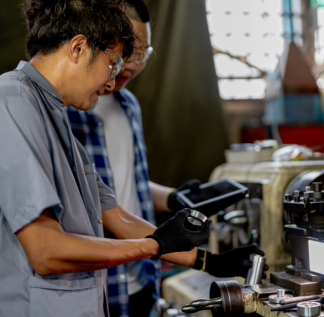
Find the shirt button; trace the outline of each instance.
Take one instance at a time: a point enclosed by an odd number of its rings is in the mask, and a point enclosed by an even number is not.
[[[126,278],[125,274],[120,274],[120,279],[123,280]]]
[[[103,222],[103,221],[99,219],[98,220],[98,221],[101,225]]]

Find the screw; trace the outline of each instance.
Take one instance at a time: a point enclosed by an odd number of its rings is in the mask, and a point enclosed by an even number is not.
[[[314,192],[321,192],[322,190],[322,182],[313,182],[313,188]]]

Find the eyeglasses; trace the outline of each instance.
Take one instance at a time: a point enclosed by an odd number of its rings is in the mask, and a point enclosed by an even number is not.
[[[128,62],[134,62],[138,65],[143,64],[148,60],[153,51],[153,50],[152,46],[148,46],[143,50],[135,49],[131,56],[125,61]]]
[[[111,78],[115,78],[118,75],[122,68],[124,63],[123,59],[119,54],[112,50],[107,48],[104,44],[99,44],[98,46],[100,50],[101,50],[108,56],[111,61],[111,64],[107,64],[107,65],[110,70],[110,76]]]

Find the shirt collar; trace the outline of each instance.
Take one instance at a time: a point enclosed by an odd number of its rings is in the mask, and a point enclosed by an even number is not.
[[[55,98],[64,103],[64,102],[60,96],[57,92],[44,76],[40,73],[28,62],[24,61],[20,61],[16,69],[17,70],[21,71],[26,74],[29,78],[40,86]]]
[[[121,90],[117,91],[114,91],[113,94],[117,100],[121,103],[123,103],[127,100],[126,99],[124,95],[121,91]]]

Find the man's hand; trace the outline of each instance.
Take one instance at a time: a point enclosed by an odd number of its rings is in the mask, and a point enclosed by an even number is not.
[[[209,252],[199,249],[197,257],[194,267],[196,269],[201,269],[216,277],[229,277],[240,276],[246,278],[248,270],[252,267],[252,263],[249,259],[249,255],[253,253],[258,255],[264,256],[264,252],[254,244],[246,246],[236,248],[230,251],[220,254],[213,254]],[[266,264],[264,267],[264,271],[268,271],[268,267]],[[263,273],[263,279],[267,278],[266,277],[265,273]]]
[[[176,212],[186,207],[189,207],[182,201],[178,199],[177,193],[184,190],[188,189],[193,190],[197,190],[200,185],[201,184],[199,180],[194,179],[186,182],[176,189],[173,190],[169,195],[167,199],[167,206],[171,211]]]
[[[212,224],[211,220],[207,220],[200,231],[195,232],[189,230],[185,228],[185,221],[190,213],[190,209],[187,208],[180,211],[173,217],[164,223],[159,227],[155,231],[152,235],[147,236],[146,238],[151,238],[157,241],[160,247],[159,253],[152,258],[157,258],[164,254],[173,253],[173,252],[190,251],[195,247],[199,245],[209,237]]]

